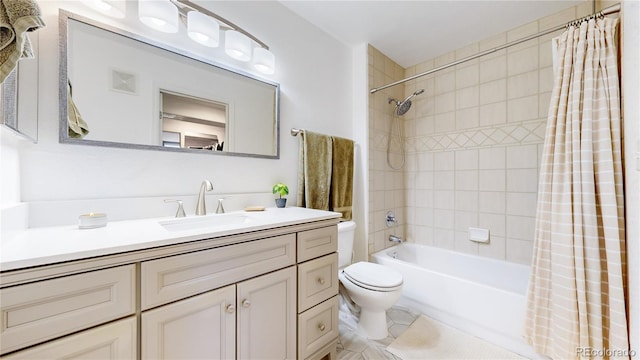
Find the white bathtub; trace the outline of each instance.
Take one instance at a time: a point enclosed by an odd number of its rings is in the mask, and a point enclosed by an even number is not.
[[[524,343],[522,336],[526,302],[525,296],[531,267],[522,265],[478,256],[470,255],[430,246],[405,243],[384,250],[372,255],[372,262],[390,266],[402,273],[404,280],[402,296],[397,305],[406,306],[463,331],[530,358],[538,358],[532,348]]]

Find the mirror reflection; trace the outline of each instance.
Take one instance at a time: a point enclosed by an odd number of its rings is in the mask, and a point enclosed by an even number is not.
[[[218,151],[224,151],[224,141],[226,137],[227,109],[227,104],[189,97],[184,95],[161,91],[162,123],[162,147],[172,147]]]
[[[65,111],[61,110],[61,142],[108,146],[254,156],[272,158],[278,158],[278,85],[243,74],[222,68],[195,56],[190,57],[175,49],[61,10],[61,17],[66,25],[66,41],[60,42],[66,46],[66,79],[61,78],[68,88]],[[76,132],[63,130],[81,129]]]

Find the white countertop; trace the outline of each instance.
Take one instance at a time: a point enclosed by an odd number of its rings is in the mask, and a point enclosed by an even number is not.
[[[6,271],[98,256],[102,256],[162,246],[177,244],[190,241],[231,235],[292,225],[336,218],[340,217],[340,213],[294,207],[285,208],[267,208],[263,211],[254,212],[236,211],[224,215],[240,214],[247,217],[246,222],[240,223],[176,231],[169,231],[160,224],[161,221],[174,220],[170,217],[109,222],[106,227],[91,229],[79,229],[77,225],[67,226],[47,227],[28,229],[2,241],[0,255],[0,271]],[[220,215],[211,214],[206,217],[215,217]]]

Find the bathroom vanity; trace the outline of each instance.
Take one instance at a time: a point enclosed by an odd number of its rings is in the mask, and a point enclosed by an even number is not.
[[[338,331],[337,224],[340,214],[299,208],[269,209],[260,213],[238,213],[179,219],[150,219],[114,222],[103,228],[80,231],[76,226],[29,229],[7,241],[3,240],[0,268],[0,292],[2,320],[0,339],[2,357],[8,359],[37,358],[162,359],[174,358],[243,359],[269,358],[292,359],[335,359]]]

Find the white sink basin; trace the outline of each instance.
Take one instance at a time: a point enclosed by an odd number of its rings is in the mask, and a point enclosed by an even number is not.
[[[243,223],[247,223],[252,221],[248,216],[241,214],[217,214],[212,215],[182,218],[160,221],[159,224],[169,231],[181,231],[197,229],[214,229]]]

